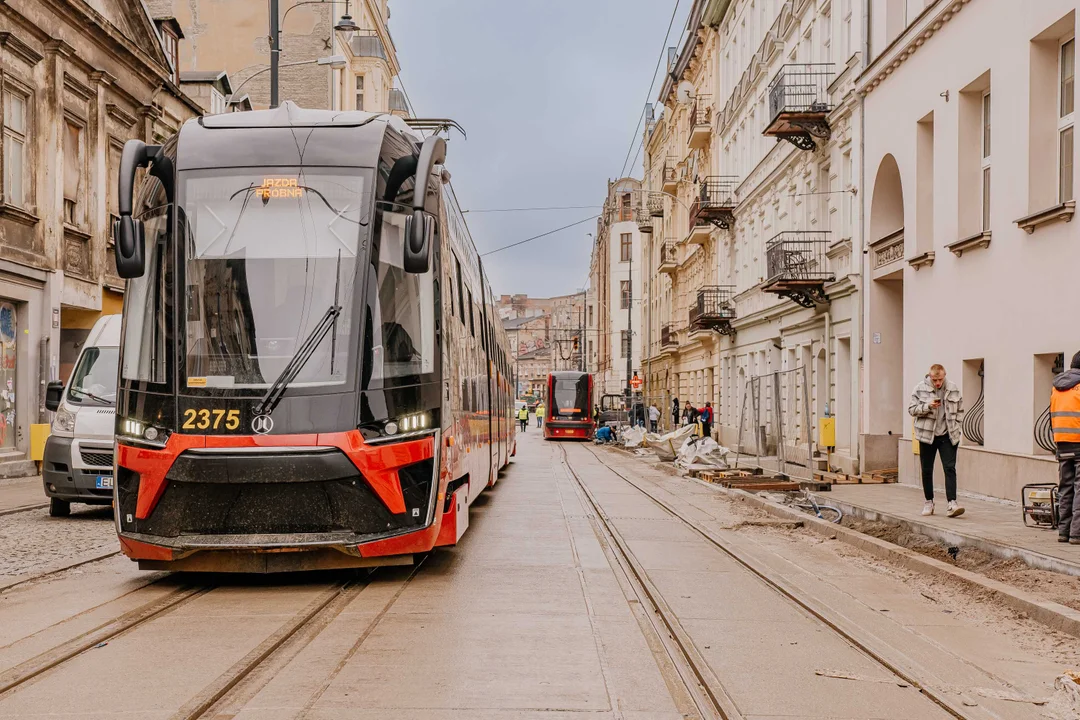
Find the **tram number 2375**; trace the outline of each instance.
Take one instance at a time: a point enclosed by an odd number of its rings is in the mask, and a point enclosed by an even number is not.
[[[185,430],[237,430],[240,426],[240,411],[235,409],[228,410],[220,409],[200,409],[188,408],[183,411],[183,417],[181,428]]]

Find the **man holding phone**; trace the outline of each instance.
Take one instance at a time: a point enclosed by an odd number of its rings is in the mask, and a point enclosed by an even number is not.
[[[957,504],[956,455],[961,436],[961,425],[963,412],[961,392],[955,384],[947,380],[944,367],[939,364],[933,364],[929,373],[913,390],[908,409],[909,414],[915,418],[915,441],[919,442],[919,447],[925,502],[922,515],[932,515],[934,511],[934,488],[933,477],[935,456],[940,453],[945,477],[945,485],[948,504],[947,517],[956,517],[964,513],[964,508]]]

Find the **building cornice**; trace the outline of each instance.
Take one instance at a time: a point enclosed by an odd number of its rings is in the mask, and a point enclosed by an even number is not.
[[[29,45],[21,40],[13,34],[9,32],[2,32],[0,35],[0,47],[18,57],[32,67],[42,60],[44,56]]]
[[[970,0],[939,0],[936,4],[928,7],[895,39],[872,61],[856,81],[856,91],[862,96],[866,96],[877,87],[905,61],[910,57],[963,8]]]

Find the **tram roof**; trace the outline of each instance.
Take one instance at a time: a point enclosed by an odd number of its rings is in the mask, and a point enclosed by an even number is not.
[[[219,114],[190,120],[181,128],[176,162],[179,170],[237,167],[286,166],[376,167],[387,127],[392,127],[419,144],[423,139],[401,119],[388,114],[356,111],[305,110],[289,100],[275,109]]]

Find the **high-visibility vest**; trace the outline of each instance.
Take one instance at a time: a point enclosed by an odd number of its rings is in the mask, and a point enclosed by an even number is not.
[[[1052,391],[1050,407],[1051,422],[1055,443],[1080,443],[1080,384],[1066,391],[1060,391],[1056,389]]]

